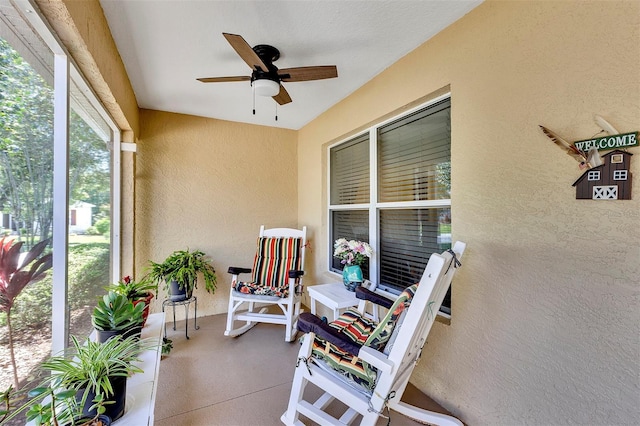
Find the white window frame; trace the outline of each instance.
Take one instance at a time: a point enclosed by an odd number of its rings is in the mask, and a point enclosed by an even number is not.
[[[628,171],[626,170],[614,170],[613,175],[613,179],[618,181],[627,180],[628,178]]]
[[[337,280],[341,279],[341,275],[332,270],[332,252],[333,244],[332,237],[333,233],[331,216],[333,211],[369,210],[369,243],[374,249],[373,257],[370,259],[369,280],[375,283],[379,283],[379,260],[377,256],[379,252],[379,211],[388,209],[431,208],[447,207],[451,208],[451,199],[426,200],[395,202],[378,202],[377,183],[378,172],[377,167],[377,140],[378,130],[383,126],[443,101],[451,98],[451,93],[449,92],[416,107],[388,119],[375,124],[363,131],[332,144],[327,147],[327,187],[328,221],[329,225],[327,235],[328,250],[327,271],[335,275]],[[331,149],[367,133],[369,134],[370,196],[370,203],[342,205],[331,205],[331,171],[330,167]]]
[[[52,32],[36,6],[29,0],[15,0],[14,4],[18,8],[34,30],[42,39],[54,55],[54,161],[53,194],[54,198],[53,211],[53,244],[52,333],[52,353],[57,354],[65,349],[69,340],[69,333],[67,319],[68,283],[68,217],[69,213],[68,194],[68,174],[70,90],[71,80],[78,86],[111,129],[112,139],[111,174],[112,178],[111,187],[111,276],[112,282],[118,281],[120,274],[120,238],[121,174],[120,169],[121,131],[97,98],[92,90],[70,58],[63,45]]]
[[[594,171],[589,171],[587,176],[587,180],[590,181],[596,181],[600,180],[600,171],[598,170]]]

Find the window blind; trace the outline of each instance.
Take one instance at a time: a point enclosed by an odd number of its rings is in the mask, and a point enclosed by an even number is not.
[[[333,254],[333,242],[340,238],[345,238],[348,240],[355,240],[369,242],[368,214],[368,210],[353,210],[345,211],[342,210],[338,211],[333,211],[331,217],[332,226],[331,227],[332,232],[331,247]],[[332,258],[332,269],[335,271],[340,271],[344,268],[339,259]],[[369,278],[369,262],[361,266],[364,278]]]
[[[423,110],[381,127],[378,131],[378,202],[418,201],[427,200],[450,199],[450,101],[446,100],[435,105],[427,110]]]
[[[369,138],[368,134],[364,134],[336,147],[332,148],[330,152],[330,204],[336,205],[368,203],[370,199],[370,191],[369,187],[370,183],[369,148]]]
[[[380,285],[384,287],[398,292],[420,280],[432,252],[441,252],[451,247],[451,241],[450,208],[446,208],[398,209],[380,210],[379,216],[380,230]]]

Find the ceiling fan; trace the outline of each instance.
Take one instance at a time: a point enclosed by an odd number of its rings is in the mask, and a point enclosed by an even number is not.
[[[256,93],[261,96],[271,96],[281,106],[293,101],[281,82],[293,82],[317,80],[338,77],[336,65],[322,66],[311,66],[279,69],[273,64],[280,56],[279,50],[273,46],[262,44],[251,47],[241,35],[223,33],[223,35],[233,48],[252,70],[251,76],[235,76],[199,78],[197,80],[205,83],[220,82],[250,81]]]

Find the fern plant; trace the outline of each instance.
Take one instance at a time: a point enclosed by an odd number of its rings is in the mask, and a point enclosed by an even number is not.
[[[147,278],[157,284],[164,282],[164,287],[167,291],[172,280],[177,283],[180,290],[186,289],[187,294],[191,294],[194,288],[197,288],[198,274],[202,274],[205,284],[206,291],[210,293],[215,293],[217,279],[215,270],[206,257],[205,253],[199,250],[190,251],[184,250],[175,251],[166,258],[164,262],[158,263],[151,261],[147,274]]]

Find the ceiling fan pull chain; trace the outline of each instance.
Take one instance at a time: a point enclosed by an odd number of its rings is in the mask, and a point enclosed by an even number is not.
[[[278,121],[278,103],[275,103],[275,121]]]
[[[255,111],[255,86],[252,81],[251,85],[252,87],[253,106],[253,114],[254,116],[256,112]]]

